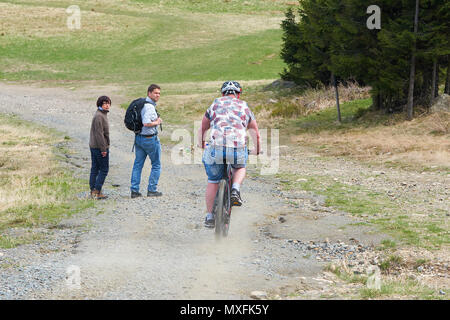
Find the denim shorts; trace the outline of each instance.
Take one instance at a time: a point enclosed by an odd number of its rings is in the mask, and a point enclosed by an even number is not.
[[[226,147],[208,146],[205,150],[203,154],[202,161],[205,167],[206,172],[208,179],[208,183],[219,183],[223,176],[224,168],[224,159],[226,159],[226,163],[231,165],[233,169],[245,168],[248,158],[247,148],[232,148]]]

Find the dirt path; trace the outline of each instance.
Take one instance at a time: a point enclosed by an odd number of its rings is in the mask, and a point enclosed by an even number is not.
[[[56,230],[46,230],[49,240],[38,244],[24,245],[14,249],[2,249],[0,259],[9,259],[16,267],[5,269],[0,276],[0,298],[70,299],[249,299],[253,290],[267,291],[269,298],[283,298],[293,292],[300,294],[300,298],[310,297],[317,298],[326,293],[339,297],[345,296],[345,288],[339,291],[332,281],[323,279],[323,267],[330,262],[300,251],[291,239],[303,240],[331,241],[355,239],[366,248],[387,237],[364,227],[347,226],[357,220],[345,213],[328,210],[322,206],[320,197],[311,197],[295,208],[288,206],[278,190],[273,177],[265,176],[246,180],[243,190],[244,206],[234,210],[229,238],[219,243],[215,241],[213,231],[203,228],[205,175],[202,165],[174,165],[170,159],[171,149],[163,145],[162,170],[159,188],[165,196],[156,199],[150,198],[130,199],[129,184],[134,155],[131,151],[133,138],[123,125],[123,110],[118,107],[121,97],[112,93],[113,106],[109,115],[111,136],[110,172],[105,183],[105,193],[110,195],[110,200],[96,204],[96,208],[63,221]],[[77,152],[69,159],[79,176],[88,179],[90,160],[88,144],[90,123],[94,110],[93,103],[97,96],[112,91],[105,88],[95,88],[73,91],[62,89],[48,89],[0,84],[0,112],[15,113],[27,120],[31,120],[61,131],[72,138],[69,147]],[[81,288],[69,288],[65,281],[67,268],[73,265],[80,269]],[[147,161],[143,171],[141,190],[145,190],[150,168]],[[280,213],[287,214],[287,223],[279,222]],[[164,134],[169,134],[174,129],[167,123]],[[344,171],[354,169],[341,167]]]

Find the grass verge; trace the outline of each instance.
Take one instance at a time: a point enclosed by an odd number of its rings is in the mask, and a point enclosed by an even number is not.
[[[447,300],[444,295],[439,294],[439,290],[434,289],[416,280],[406,279],[399,279],[383,276],[380,277],[381,286],[380,290],[367,288],[367,284],[368,276],[364,275],[356,275],[350,272],[345,271],[342,267],[328,268],[325,270],[332,272],[341,280],[345,282],[357,285],[353,299],[404,299],[427,300]]]
[[[416,199],[404,199],[395,202],[388,193],[377,191],[361,185],[352,185],[336,181],[328,175],[303,176],[290,173],[280,173],[276,175],[282,182],[282,189],[287,190],[306,190],[326,197],[325,205],[350,213],[354,216],[364,218],[365,224],[375,226],[381,231],[391,235],[401,243],[405,245],[410,245],[430,249],[439,249],[443,245],[448,245],[450,241],[449,233],[445,222],[447,218],[444,212],[431,215],[421,214],[411,214],[410,208],[414,207]],[[387,248],[395,246],[395,242],[388,242],[381,244]]]
[[[93,200],[81,200],[76,197],[77,193],[85,190],[86,182],[73,176],[73,174],[60,166],[56,158],[54,145],[63,142],[67,138],[54,131],[20,119],[11,115],[0,114],[0,148],[1,152],[0,161],[0,233],[0,247],[7,248],[34,240],[33,236],[29,237],[16,238],[6,235],[7,229],[15,227],[21,227],[28,228],[48,224],[54,224],[63,218],[93,206]],[[65,149],[59,148],[58,153]]]

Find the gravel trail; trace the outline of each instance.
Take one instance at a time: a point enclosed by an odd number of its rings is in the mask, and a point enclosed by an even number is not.
[[[343,231],[336,228],[354,222],[347,214],[322,211],[320,221],[308,219],[312,214],[317,215],[309,205],[296,208],[297,216],[291,219],[293,208],[286,208],[286,203],[269,175],[246,180],[243,187],[244,206],[233,210],[230,233],[227,239],[217,242],[212,231],[203,227],[206,178],[202,164],[174,165],[171,160],[171,149],[163,144],[162,167],[159,190],[163,192],[163,197],[130,199],[129,185],[134,156],[131,150],[134,136],[123,126],[124,111],[118,107],[121,96],[110,93],[113,103],[109,116],[111,137],[110,171],[103,191],[110,196],[107,201],[97,202],[96,206],[61,222],[57,228],[49,229],[44,226],[39,229],[47,236],[43,240],[11,249],[0,249],[0,261],[3,265],[0,275],[0,299],[250,299],[252,290],[266,291],[270,297],[283,293],[283,287],[295,290],[301,287],[312,292],[323,292],[326,282],[317,279],[327,261],[304,252],[315,247],[302,243],[301,251],[292,238],[307,241],[313,238],[323,244],[325,240],[357,238],[366,247],[377,243],[381,236],[370,233],[364,228],[348,227]],[[68,147],[76,152],[67,160],[78,176],[88,179],[90,160],[88,143],[91,118],[95,110],[93,106],[98,96],[111,91],[99,88],[76,90],[29,87],[0,84],[0,112],[15,113],[21,117],[56,129],[71,137]],[[70,265],[80,269],[80,287],[67,286],[66,273]],[[147,160],[142,176],[141,192],[146,190],[150,166]],[[281,224],[278,220],[279,212],[292,211],[286,216],[289,223]],[[166,123],[163,134],[169,134],[174,128]],[[342,251],[342,245],[333,245],[338,249]],[[331,244],[323,252],[330,252]],[[277,236],[273,230],[281,230]],[[339,253],[333,251],[333,258]]]

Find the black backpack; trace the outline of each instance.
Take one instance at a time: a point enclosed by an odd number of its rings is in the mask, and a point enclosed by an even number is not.
[[[126,127],[130,130],[134,132],[135,134],[139,134],[141,131],[143,126],[141,112],[146,102],[146,98],[139,98],[137,99],[132,101],[127,109],[125,116],[124,122]]]

